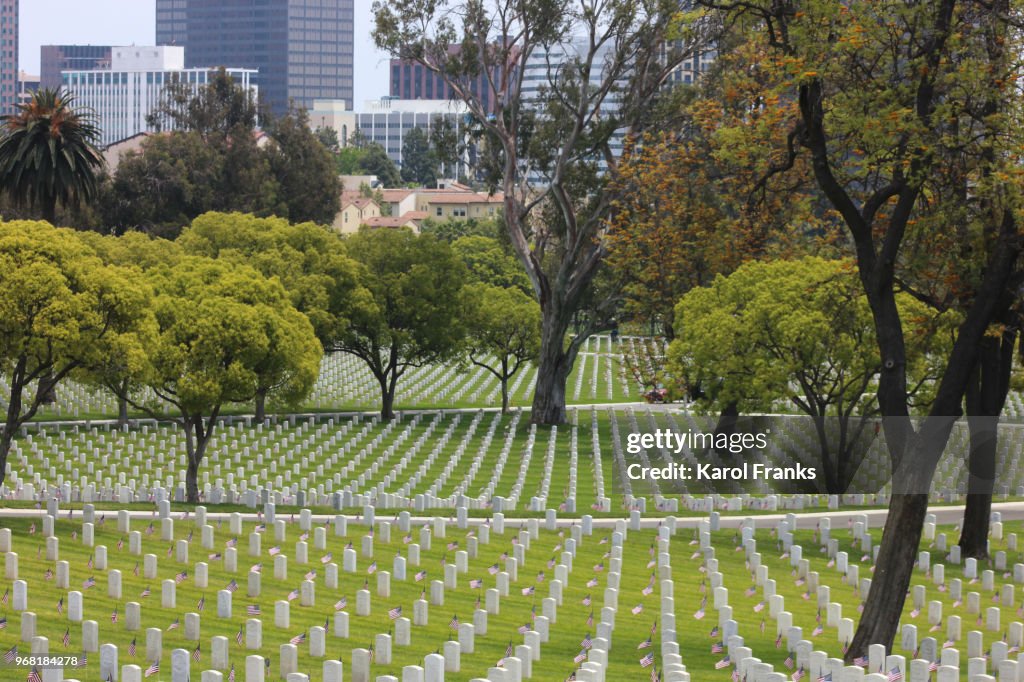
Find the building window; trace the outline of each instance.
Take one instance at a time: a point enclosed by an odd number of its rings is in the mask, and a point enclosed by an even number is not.
[[[443,214],[443,207],[439,206],[437,207],[436,208],[436,215],[438,216],[442,216]]]

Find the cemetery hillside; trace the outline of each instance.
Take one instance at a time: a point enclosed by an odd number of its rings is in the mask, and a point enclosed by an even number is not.
[[[109,112],[84,105],[93,92],[69,87],[25,93],[0,122],[0,682],[1024,682],[1024,96],[1024,2],[1017,0],[359,0],[373,21],[369,39],[391,58],[392,92],[369,116],[334,100],[271,106],[255,70],[220,68],[162,85],[141,134],[109,144]]]

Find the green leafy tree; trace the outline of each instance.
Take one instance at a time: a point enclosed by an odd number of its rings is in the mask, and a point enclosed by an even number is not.
[[[781,94],[799,104],[790,134],[791,146],[776,168],[783,172],[799,154],[809,156],[815,181],[829,205],[840,217],[856,258],[859,278],[870,308],[882,367],[876,388],[893,476],[887,522],[880,544],[875,576],[856,634],[846,650],[847,661],[866,654],[869,644],[891,645],[897,631],[927,511],[932,480],[987,338],[1019,288],[1021,182],[1019,172],[1023,110],[1015,85],[1019,72],[1021,6],[1005,1],[978,3],[949,0],[912,4],[886,0],[868,3],[802,2],[797,5],[767,1],[735,3],[702,0],[724,12],[727,26],[763,41],[773,56],[749,68],[779,68],[789,84]],[[939,282],[936,300],[955,305],[962,318],[926,418],[912,421],[905,325],[896,294],[905,287],[929,298],[921,283]],[[958,191],[945,192],[952,178],[961,178]]]
[[[524,363],[535,357],[540,345],[540,307],[532,297],[519,288],[507,288],[486,284],[467,285],[464,295],[466,302],[466,354],[472,364],[484,368],[500,381],[502,396],[502,413],[507,412],[509,406],[508,383]]]
[[[505,288],[516,288],[527,294],[532,293],[530,282],[514,257],[504,250],[500,242],[496,239],[484,236],[463,236],[452,242],[452,249],[467,267],[471,278],[480,283]]]
[[[195,131],[208,141],[221,143],[232,137],[237,137],[240,131],[251,131],[256,128],[259,115],[259,108],[250,91],[244,89],[222,68],[218,69],[209,82],[195,91],[193,85],[186,82],[173,82],[164,87],[164,102],[149,115],[148,124],[157,130],[168,129]]]
[[[377,176],[381,183],[386,187],[398,187],[401,183],[399,171],[394,163],[387,154],[383,146],[375,142],[371,142],[361,149],[362,154],[359,160],[359,170],[364,174]]]
[[[321,349],[309,321],[291,305],[282,286],[248,267],[197,257],[186,257],[174,266],[158,268],[148,274],[155,290],[154,311],[158,327],[155,339],[147,349],[147,360],[139,379],[161,399],[178,410],[176,420],[184,430],[187,450],[186,491],[188,502],[199,502],[198,473],[221,411],[226,404],[252,401],[260,390],[294,406],[312,390],[318,371]],[[156,406],[132,401],[135,407],[165,419]]]
[[[687,32],[678,0],[605,1],[587,0],[517,0],[436,2],[429,0],[375,0],[375,42],[394,56],[414,61],[444,79],[454,98],[465,103],[475,128],[474,137],[484,143],[489,182],[504,193],[504,223],[513,249],[529,278],[543,317],[541,348],[531,418],[537,424],[565,423],[565,386],[581,346],[595,332],[609,327],[618,302],[613,289],[601,301],[591,296],[607,250],[601,237],[619,195],[605,187],[609,176],[614,176],[621,158],[613,151],[619,135],[637,135],[651,122],[656,102],[666,94],[665,81],[686,56],[702,51],[702,22],[694,22],[695,31]],[[539,86],[537,96],[524,102],[524,83],[527,76]],[[548,69],[538,69],[531,59],[542,51],[551,56]],[[480,73],[488,76],[487,88],[471,87]],[[579,323],[576,335],[568,336],[574,321]]]
[[[427,187],[436,185],[438,162],[427,135],[420,126],[415,126],[403,135],[401,178],[403,182],[416,184]]]
[[[16,113],[0,118],[0,186],[16,204],[30,206],[44,220],[54,223],[58,204],[73,207],[93,199],[97,191],[97,178],[104,161],[95,146],[99,138],[99,132],[91,115],[74,107],[74,96],[59,90],[44,89],[35,92],[29,102],[17,105]]]
[[[263,218],[242,214],[209,213],[196,218],[176,242],[185,253],[253,267],[269,278],[275,278],[283,285],[293,306],[308,317],[322,346],[332,349],[348,331],[351,318],[373,304],[369,291],[362,286],[360,267],[354,260],[346,256],[343,242],[337,234],[326,228],[312,223],[292,224],[281,218]],[[268,391],[262,386],[256,395],[256,419],[263,420],[265,412],[265,399]]]
[[[145,326],[149,315],[151,291],[135,270],[106,265],[70,230],[55,228],[44,222],[0,223],[0,369],[10,389],[5,397],[6,415],[0,436],[0,483],[5,477],[7,459],[13,439],[23,425],[34,417],[54,387],[74,371],[97,365],[112,354],[133,350],[123,343],[124,337]]]
[[[450,118],[438,115],[431,121],[430,144],[437,162],[439,164],[442,177],[448,178],[455,177],[460,155],[461,147],[456,130]]]
[[[344,241],[348,255],[365,267],[361,284],[372,293],[372,305],[364,306],[352,316],[348,329],[328,350],[351,353],[366,363],[381,388],[381,418],[389,420],[394,418],[394,400],[397,383],[409,368],[450,360],[458,355],[464,335],[460,299],[465,276],[465,268],[447,244],[432,237],[414,235],[409,229],[377,230],[364,228]]]
[[[287,208],[287,213],[283,216],[296,223],[311,221],[329,226],[340,209],[341,186],[330,151],[310,129],[307,111],[303,109],[292,109],[284,116],[274,121],[269,131],[272,138],[268,151],[270,167],[280,189],[280,195]]]
[[[847,491],[864,455],[863,436],[870,419],[878,414],[878,404],[872,389],[882,368],[869,309],[851,262],[807,258],[793,261],[749,262],[730,275],[717,277],[710,286],[693,289],[680,300],[675,313],[677,335],[669,350],[669,371],[686,384],[700,386],[698,405],[711,412],[735,404],[740,412],[773,412],[779,400],[812,418],[819,444],[819,466],[824,478],[814,489],[839,495]],[[934,364],[951,342],[955,320],[952,315],[939,316],[906,293],[897,299],[903,313],[916,324],[907,330],[912,395],[919,406],[928,406],[934,381],[943,368]]]
[[[314,132],[317,139],[325,148],[333,154],[337,154],[340,150],[338,133],[332,126],[318,126]]]

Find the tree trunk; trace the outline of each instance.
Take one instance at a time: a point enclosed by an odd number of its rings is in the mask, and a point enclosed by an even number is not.
[[[727,438],[736,432],[739,415],[737,402],[734,401],[725,405],[721,412],[714,430],[715,440],[717,441],[720,434],[724,434]]]
[[[39,378],[37,390],[41,398],[41,404],[50,405],[55,404],[57,399],[56,392],[56,383],[53,379],[53,375],[52,371],[48,370]]]
[[[117,397],[118,405],[118,422],[117,420],[118,427],[123,427],[128,425],[129,419],[128,403],[126,399],[121,397]]]
[[[266,419],[266,401],[267,391],[264,389],[260,389],[256,391],[255,402],[255,417],[254,419],[255,423],[260,424]]]
[[[204,429],[204,421],[202,416],[186,417],[185,423],[187,456],[186,487],[186,498],[189,503],[198,504],[200,500],[198,486],[198,473],[204,457],[206,448],[213,431],[216,420],[216,410],[211,417],[209,427]]]
[[[20,379],[23,374],[25,362],[22,358],[16,366],[12,376],[9,398],[4,426],[0,434],[0,486],[4,483],[6,476],[6,464],[11,447],[21,421],[22,399],[23,386]]]
[[[508,377],[504,376],[501,380],[502,404],[501,408],[502,414],[506,414],[508,410],[509,403],[508,394]]]
[[[381,407],[380,414],[382,421],[390,421],[394,419],[394,404],[395,390],[397,379],[393,370],[388,370],[384,374],[377,377],[379,383],[381,388]]]
[[[576,356],[575,346],[565,349],[565,338],[572,316],[563,312],[557,308],[551,307],[544,310],[542,326],[541,348],[531,416],[531,423],[546,425],[560,425],[566,423],[566,384]]]
[[[8,421],[0,433],[0,486],[4,483],[6,476],[6,464],[13,440],[17,432],[17,428]]]
[[[870,597],[866,602],[859,626],[846,654],[847,662],[866,654],[870,644],[883,644],[890,650],[900,619],[902,608],[911,579],[928,504],[928,494],[910,494],[906,495],[893,495],[890,502],[880,550],[871,584]]]
[[[998,423],[1008,390],[1015,334],[1008,333],[1001,339],[987,335],[981,342],[975,370],[965,395],[965,400],[970,439],[968,490],[959,546],[963,557],[988,558],[988,535],[996,470],[996,457],[998,437]]]

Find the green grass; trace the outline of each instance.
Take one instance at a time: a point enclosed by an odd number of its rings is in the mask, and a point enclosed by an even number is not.
[[[210,561],[209,586],[201,590],[195,585],[193,564],[213,550],[202,549],[192,514],[186,522],[175,517],[175,539],[182,539],[195,529],[187,567],[165,557],[169,543],[159,540],[159,521],[152,536],[143,535],[143,552],[159,556],[159,580],[132,576],[133,566],[142,559],[116,547],[119,537],[114,516],[108,514],[106,524],[96,530],[96,542],[109,548],[109,568],[121,570],[124,584],[122,600],[107,598],[105,572],[85,568],[93,550],[70,538],[81,522],[60,519],[56,526],[61,558],[71,565],[71,589],[79,589],[89,575],[96,576],[97,586],[85,592],[85,618],[99,622],[100,641],[118,644],[121,664],[133,662],[144,666],[145,627],[164,629],[163,671],[158,679],[169,679],[170,650],[196,646],[184,640],[184,627],[167,633],[169,623],[195,609],[199,598],[206,596],[201,635],[203,662],[193,666],[193,679],[211,663],[209,639],[218,634],[230,639],[230,658],[241,678],[246,650],[233,642],[250,602],[262,605],[264,653],[271,656],[275,680],[279,661],[278,646],[328,618],[333,629],[333,605],[342,595],[349,597],[350,637],[342,641],[328,631],[328,656],[349,661],[351,649],[370,646],[376,633],[389,632],[388,608],[401,605],[408,618],[424,584],[412,581],[417,568],[410,565],[406,582],[392,581],[392,597],[377,597],[375,577],[365,573],[371,559],[360,556],[357,573],[341,573],[339,590],[326,589],[320,550],[309,549],[310,566],[300,567],[293,560],[300,529],[290,524],[281,551],[289,556],[289,579],[275,581],[269,551],[273,530],[264,536],[261,559],[248,557],[248,535],[255,525],[247,522],[239,539],[238,572],[229,575],[222,562]],[[640,594],[655,569],[647,567],[656,531],[629,532],[623,552],[619,602],[609,672],[622,680],[645,680],[648,674],[637,665],[644,652],[635,647],[649,636],[652,623],[659,621],[652,649],[660,666],[660,581],[648,598]],[[550,641],[542,647],[541,660],[533,664],[534,680],[562,680],[574,667],[572,660],[584,635],[596,629],[585,624],[592,607],[598,622],[608,573],[592,570],[612,547],[599,541],[611,532],[599,529],[579,546]],[[458,682],[481,676],[503,655],[508,642],[522,643],[517,627],[529,621],[534,603],[539,614],[555,572],[546,565],[561,537],[544,529],[532,543],[509,597],[502,599],[499,615],[490,615],[487,635],[476,639],[476,653],[462,655],[462,672],[445,678]],[[717,622],[710,586],[706,582],[707,618],[693,620],[703,598],[701,560],[693,557],[692,532],[683,530],[671,540],[672,576],[675,582],[676,627],[681,656],[696,680],[727,680],[729,671],[712,669],[720,655],[710,653],[709,631]],[[391,665],[374,664],[371,675],[401,674],[401,666],[417,664],[453,636],[447,625],[453,614],[470,623],[478,591],[468,589],[469,578],[479,578],[490,588],[496,581],[485,569],[504,551],[512,552],[512,539],[520,526],[508,522],[504,536],[492,533],[490,545],[481,545],[468,573],[459,575],[459,588],[445,593],[445,606],[431,606],[429,626],[414,626],[411,647],[393,647],[394,661]],[[38,633],[49,638],[51,654],[65,651],[59,640],[70,626],[71,652],[81,649],[81,628],[55,613],[58,599],[66,593],[41,576],[55,564],[47,561],[38,522],[36,535],[28,535],[29,520],[5,519],[20,557],[20,576],[29,581],[29,608],[38,615]],[[752,583],[743,552],[736,552],[734,530],[713,533],[713,545],[741,634],[756,656],[780,669],[788,652],[775,648],[775,620],[753,611],[763,594],[746,597],[743,591]],[[841,656],[835,628],[825,627],[824,633],[813,638],[817,597],[804,601],[787,559],[782,559],[768,527],[755,533],[762,559],[794,619],[817,649]],[[843,616],[856,619],[859,598],[817,550],[812,530],[795,533],[813,570],[831,589],[831,600],[843,604]],[[305,608],[292,601],[290,628],[279,629],[273,626],[273,604],[298,586],[309,567],[318,571],[316,606]],[[445,541],[434,537],[431,549],[421,551],[421,566],[430,572],[428,579],[442,579],[441,556],[455,560],[444,544],[451,539],[466,547],[465,532],[450,526]],[[940,593],[919,570],[913,583],[929,585],[927,599],[943,600],[945,613],[963,616],[963,637],[977,626],[966,613],[966,594],[981,587],[964,583],[964,604],[954,610],[949,592]],[[340,567],[343,547],[351,540],[358,552],[366,527],[350,521],[347,538],[328,533],[328,547]],[[177,588],[177,610],[160,607],[160,582],[185,568],[191,577]],[[396,551],[407,552],[396,526],[387,545],[377,541],[374,553],[380,570],[389,570]],[[231,619],[216,618],[216,593],[233,578],[239,581]],[[124,604],[130,600],[142,603],[143,630],[133,634],[125,630]],[[0,646],[7,650],[19,640],[20,614],[7,608],[8,628],[0,632]],[[246,598],[247,572],[256,561],[263,561],[262,596]],[[355,593],[368,578],[372,599],[372,616],[355,616]],[[300,647],[300,671],[310,671],[318,681],[322,664],[308,656],[308,644]],[[1016,616],[1017,605],[994,605],[988,593],[982,595],[982,607],[1000,606],[1004,630]],[[912,620],[909,599],[903,621],[918,623],[921,638],[928,636],[927,610]],[[229,537],[226,521],[219,529],[214,521],[216,551],[222,552]],[[98,655],[92,655],[88,669],[75,674],[82,680],[98,679]],[[843,550],[851,549],[850,532],[844,527],[832,530]],[[127,656],[127,644],[136,636],[140,654],[134,661]],[[946,584],[961,576],[961,568],[947,564]],[[537,584],[536,599],[521,596],[521,587]],[[1004,633],[984,632],[986,649]],[[133,530],[145,531],[149,519],[133,519]],[[1020,523],[1006,523],[1005,534],[1024,531]],[[1021,552],[1008,552],[1008,566],[1023,559]],[[112,626],[109,613],[117,606],[120,622]],[[580,603],[587,593],[594,599],[590,609]],[[941,528],[952,544],[957,539],[950,528]],[[139,595],[148,584],[154,594],[142,600]],[[644,612],[634,616],[629,609],[642,602]],[[992,542],[992,551],[1006,548],[1005,540]],[[862,562],[861,577],[870,577],[868,562]],[[539,570],[546,572],[545,583],[534,582]],[[586,580],[597,576],[598,587],[586,587]],[[961,642],[961,660],[966,671],[965,642]],[[759,632],[762,615],[767,619],[766,632]],[[944,642],[946,629],[931,635]],[[861,553],[850,551],[851,561],[859,561]],[[996,577],[997,588],[1004,580],[1001,571]],[[3,580],[0,589],[8,589],[12,581]],[[933,564],[942,560],[933,548]]]

